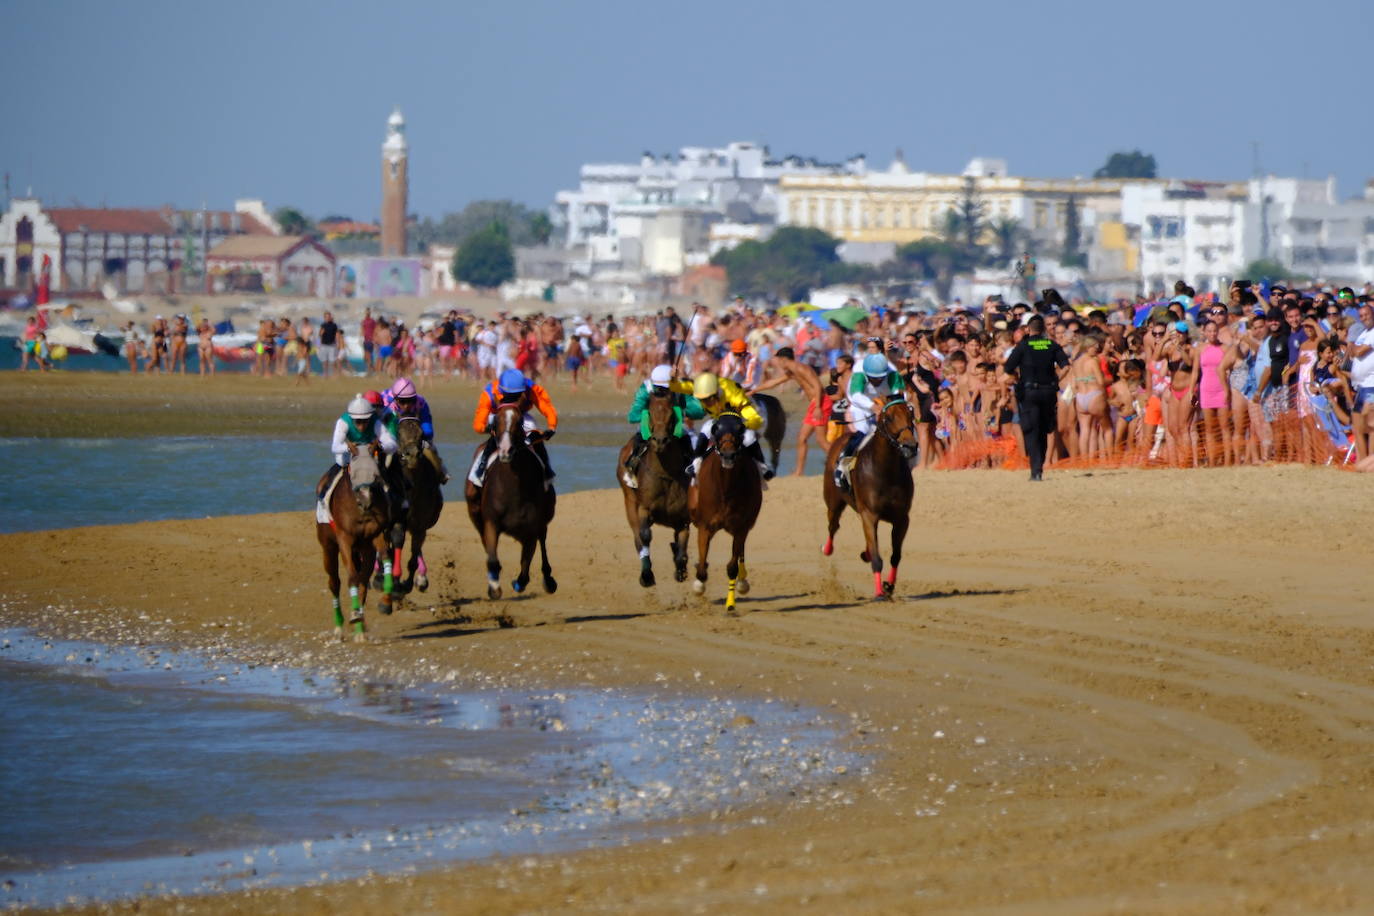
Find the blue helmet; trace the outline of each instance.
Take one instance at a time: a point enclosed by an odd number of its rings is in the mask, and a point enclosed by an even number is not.
[[[865,375],[871,378],[876,378],[885,377],[889,371],[889,365],[888,361],[884,355],[876,353],[866,355],[862,364],[862,370]]]
[[[510,394],[521,393],[527,390],[527,380],[520,370],[513,368],[508,368],[501,373],[498,383],[499,390],[503,394]]]

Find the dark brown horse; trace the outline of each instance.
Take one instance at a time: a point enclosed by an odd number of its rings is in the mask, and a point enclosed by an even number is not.
[[[780,401],[770,394],[757,394],[750,397],[766,418],[766,423],[762,437],[770,452],[769,462],[773,471],[777,471],[781,449],[786,430],[787,414]]]
[[[672,396],[656,394],[650,397],[647,409],[651,434],[649,444],[636,470],[637,489],[627,486],[618,472],[617,477],[623,493],[626,513],[641,564],[640,584],[648,588],[655,584],[650,555],[653,525],[660,525],[673,530],[672,549],[676,581],[681,582],[687,578],[687,558],[690,518],[687,506],[689,482],[688,469],[692,460],[690,442],[673,434],[680,421]],[[623,466],[633,447],[633,441],[620,450],[617,472]]]
[[[397,428],[398,458],[408,492],[409,506],[405,521],[405,528],[410,538],[410,557],[407,563],[407,578],[399,585],[403,594],[415,588],[424,593],[428,586],[427,571],[423,555],[423,548],[428,532],[438,522],[443,506],[443,495],[438,471],[425,455],[425,442],[419,418],[404,417],[399,420]],[[397,552],[397,569],[399,573],[399,546]]]
[[[546,542],[548,526],[555,514],[556,494],[545,486],[544,467],[527,442],[523,424],[523,413],[517,404],[502,404],[496,409],[493,424],[497,447],[481,488],[468,481],[465,492],[469,515],[482,540],[487,556],[488,597],[501,598],[500,565],[497,549],[500,536],[505,533],[521,543],[520,573],[511,585],[516,593],[523,592],[529,581],[529,568],[536,544],[540,551],[544,591],[551,594],[558,589],[547,557]]]
[[[834,536],[838,529],[842,513],[847,505],[859,514],[863,526],[866,548],[860,558],[872,565],[876,598],[890,598],[894,591],[903,541],[907,531],[914,487],[910,462],[916,455],[915,418],[910,404],[898,394],[879,406],[876,432],[857,450],[848,488],[842,489],[835,484],[833,472],[845,442],[843,436],[832,444],[827,456],[825,472],[822,476],[828,519],[828,537],[821,551],[827,556],[832,554]],[[878,548],[878,525],[880,521],[890,523],[892,543],[889,574],[885,582],[882,576],[883,561]]]
[[[368,578],[376,557],[377,543],[390,524],[390,506],[376,458],[370,450],[355,451],[350,467],[340,470],[340,478],[330,497],[329,506],[331,521],[327,523],[316,522],[317,538],[322,548],[324,564],[331,596],[336,635],[342,640],[344,633],[344,619],[340,602],[341,581],[339,567],[341,557],[349,585],[351,611],[348,620],[355,625],[354,641],[365,642],[364,608],[367,596]]]
[[[726,601],[726,613],[734,613],[736,594],[747,595],[749,588],[745,563],[745,544],[749,533],[757,520],[762,501],[762,480],[756,462],[744,454],[744,422],[738,414],[724,413],[712,423],[712,447],[704,459],[688,494],[688,506],[691,519],[698,532],[698,560],[692,589],[698,594],[704,593],[710,543],[715,532],[723,530],[732,536],[732,547],[726,571],[729,583]]]

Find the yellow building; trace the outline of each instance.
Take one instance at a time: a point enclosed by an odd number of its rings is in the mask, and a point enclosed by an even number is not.
[[[949,211],[957,211],[970,189],[981,206],[985,224],[1012,218],[1037,241],[1049,244],[1062,244],[1070,199],[1075,200],[1085,247],[1093,226],[1120,220],[1122,187],[1136,179],[1038,179],[1007,176],[1005,162],[993,159],[974,159],[962,175],[910,171],[899,156],[886,171],[827,175],[782,175],[779,182],[779,224],[819,228],[844,241],[901,244],[939,234]]]

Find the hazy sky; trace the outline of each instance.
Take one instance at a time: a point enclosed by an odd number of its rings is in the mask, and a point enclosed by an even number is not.
[[[1114,149],[1153,152],[1164,175],[1244,179],[1252,170],[1252,140],[1261,140],[1261,165],[1277,175],[1337,175],[1342,196],[1357,195],[1374,172],[1374,122],[1367,55],[1374,33],[1372,0],[1129,3],[889,2],[694,0],[669,4],[622,0],[399,2],[243,0],[227,3],[0,0],[0,163],[17,195],[31,189],[50,204],[228,206],[239,195],[369,220],[379,213],[380,146],[391,107],[400,104],[409,125],[412,211],[434,216],[475,199],[509,197],[543,207],[559,188],[574,187],[581,162],[635,161],[642,152],[754,139],[773,150],[836,160],[865,151],[872,167],[885,167],[899,146],[912,169],[958,172],[972,155],[1002,156],[1016,175],[1089,175]]]

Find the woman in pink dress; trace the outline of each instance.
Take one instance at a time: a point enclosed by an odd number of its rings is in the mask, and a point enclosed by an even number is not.
[[[1209,467],[1216,467],[1219,463],[1234,464],[1231,439],[1225,428],[1226,411],[1229,406],[1229,387],[1221,369],[1227,348],[1219,341],[1219,325],[1209,320],[1203,327],[1203,343],[1199,356],[1199,404],[1203,416],[1205,451]]]

